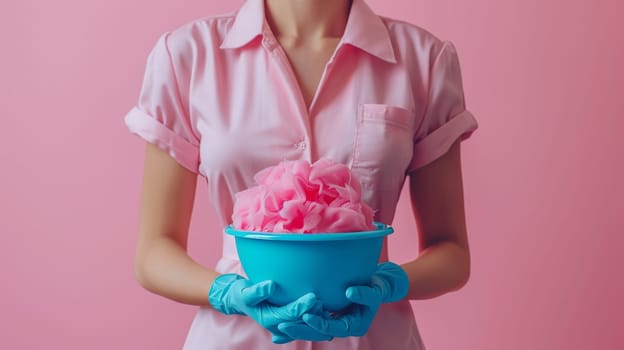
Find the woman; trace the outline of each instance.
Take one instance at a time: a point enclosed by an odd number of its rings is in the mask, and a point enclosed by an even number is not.
[[[247,0],[236,13],[199,19],[161,36],[150,54],[138,104],[124,118],[128,129],[148,141],[141,199],[141,218],[136,260],[137,279],[146,289],[173,300],[200,306],[187,337],[184,349],[425,349],[408,300],[432,298],[461,288],[469,278],[470,261],[464,212],[459,143],[477,130],[477,121],[465,106],[459,62],[453,45],[414,25],[375,15],[363,0]],[[309,295],[279,309],[263,302],[274,286],[267,284],[252,285],[243,276],[232,237],[223,235],[223,255],[213,271],[196,263],[186,253],[188,232],[198,175],[205,176],[222,228],[231,223],[234,193],[253,185],[253,174],[284,159],[305,159],[312,162],[324,156],[348,165],[361,181],[364,201],[376,210],[375,220],[391,224],[404,180],[409,177],[411,200],[419,234],[420,252],[417,258],[400,266],[389,262],[385,243],[379,271],[375,275],[376,284],[346,293],[361,306],[346,314],[330,317],[319,312],[317,301]]]

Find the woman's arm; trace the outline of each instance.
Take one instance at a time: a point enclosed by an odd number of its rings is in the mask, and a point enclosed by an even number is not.
[[[194,203],[197,179],[197,175],[181,166],[163,150],[150,143],[146,143],[146,153],[142,186],[140,224],[135,263],[136,280],[146,289],[154,293],[182,303],[197,305],[208,305],[208,293],[213,280],[219,275],[216,271],[205,268],[191,259],[186,252],[189,226]]]
[[[402,265],[408,275],[410,283],[410,288],[407,299],[429,299],[461,288],[467,283],[470,273],[470,257],[465,218],[460,153],[460,142],[456,141],[451,147],[448,152],[431,163],[412,173],[410,177],[410,190],[412,207],[419,231],[420,255],[414,260]]]

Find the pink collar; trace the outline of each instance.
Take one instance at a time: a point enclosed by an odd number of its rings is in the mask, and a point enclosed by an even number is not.
[[[363,0],[353,0],[345,31],[339,45],[349,44],[390,63],[396,63],[394,52],[388,31],[384,23]],[[236,13],[234,23],[226,35],[220,47],[224,49],[239,48],[244,46],[260,35],[267,35],[269,28],[265,18],[264,0],[247,0]]]

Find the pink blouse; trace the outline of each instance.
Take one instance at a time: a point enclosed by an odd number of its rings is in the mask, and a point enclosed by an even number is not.
[[[214,234],[223,234],[222,228],[231,223],[234,193],[253,185],[253,175],[259,170],[285,159],[305,159],[312,162],[323,156],[347,164],[362,183],[363,200],[376,211],[375,220],[392,224],[399,195],[407,175],[443,155],[457,139],[466,140],[479,125],[473,115],[466,107],[457,52],[451,42],[441,40],[425,30],[412,24],[376,15],[363,0],[354,0],[343,37],[326,66],[311,105],[307,108],[287,57],[265,21],[263,0],[247,0],[236,13],[201,18],[164,34],[159,38],[149,56],[138,103],[125,117],[125,124],[131,132],[164,150],[183,167],[204,177],[208,184],[210,199],[218,214],[220,227],[215,227]],[[364,337],[338,338],[330,342],[315,343],[299,341],[283,345],[272,345],[269,333],[244,316],[222,315],[208,307],[199,308],[186,340],[184,350],[206,349],[425,349],[408,301],[382,305],[368,334]],[[232,237],[224,234],[222,256],[215,269],[220,272],[242,273]],[[381,260],[388,260],[385,246]]]

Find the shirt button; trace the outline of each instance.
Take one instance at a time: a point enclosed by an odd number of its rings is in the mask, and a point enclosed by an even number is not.
[[[264,43],[267,48],[273,48],[275,45],[275,40],[269,37],[264,37],[263,40]]]
[[[301,150],[305,150],[306,148],[306,144],[305,142],[301,142],[299,143],[299,147]]]

